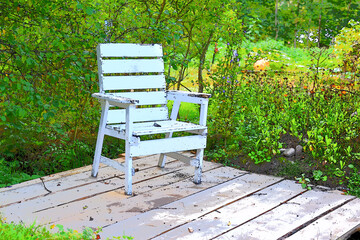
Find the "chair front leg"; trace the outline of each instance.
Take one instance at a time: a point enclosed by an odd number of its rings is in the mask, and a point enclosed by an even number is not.
[[[192,181],[196,184],[200,184],[201,182],[201,178],[203,165],[203,161],[204,149],[198,149],[196,153],[196,158],[199,162],[199,165],[195,167],[194,181]]]
[[[125,194],[128,195],[132,195],[132,176],[134,175],[134,171],[132,166],[131,147],[133,139],[133,113],[135,109],[135,105],[131,105],[126,108],[126,113],[125,142]]]
[[[195,184],[199,184],[201,183],[201,179],[203,164],[204,149],[197,149],[196,155],[196,159],[199,161],[199,165],[196,167],[195,168],[194,182]],[[200,117],[199,124],[203,126],[206,126],[207,114],[208,105],[208,101],[204,101],[200,106]],[[202,134],[202,135],[206,135],[207,134],[207,130],[204,130]]]
[[[107,101],[101,101],[101,107],[102,111],[101,114],[101,118],[99,127],[97,140],[93,163],[91,176],[93,177],[97,177],[98,173],[99,166],[102,149],[104,138],[104,134],[109,107],[109,102]]]

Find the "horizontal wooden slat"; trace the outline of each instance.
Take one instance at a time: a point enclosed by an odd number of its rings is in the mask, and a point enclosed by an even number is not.
[[[167,99],[175,101],[175,100],[179,100],[182,102],[187,102],[191,103],[200,104],[207,103],[211,95],[210,94],[202,93],[189,92],[177,91],[167,91]]]
[[[157,104],[163,105],[167,104],[166,94],[165,91],[153,91],[151,92],[130,92],[112,93],[116,96],[121,96],[121,97],[133,99],[138,101],[139,102],[135,104],[138,105],[159,105]]]
[[[102,74],[123,73],[160,73],[164,72],[164,63],[162,59],[124,59],[126,60],[118,59],[113,59],[109,60],[101,60],[101,68]]]
[[[152,44],[154,45],[146,44],[148,45],[142,44],[120,43],[110,43],[108,44],[99,44],[98,47],[98,51],[100,50],[101,57],[162,57],[163,54],[162,50],[162,46],[159,44]]]
[[[136,145],[130,146],[130,154],[132,157],[150,155],[150,154],[163,153],[183,151],[205,148],[206,146],[206,136],[197,135],[191,136],[171,138],[153,140],[143,141]]]
[[[204,130],[208,128],[206,126],[198,125],[192,123],[182,122],[170,120],[171,121],[158,121],[154,122],[136,123],[133,126],[133,130],[134,134],[138,136],[145,135],[163,133],[174,132],[185,131]],[[106,128],[113,129],[120,132],[125,130],[125,124],[120,124],[118,125],[110,125]],[[195,132],[198,133],[200,132]]]
[[[135,89],[143,89],[162,88],[166,88],[165,77],[162,73],[162,75],[153,75],[131,76],[104,76],[103,79],[103,90],[114,90]]]
[[[168,120],[168,111],[167,107],[159,107],[157,108],[139,108],[135,109],[133,118],[135,123],[136,122],[147,121]],[[124,123],[125,121],[125,109],[112,109],[114,110],[109,110],[108,114],[107,123],[109,124],[120,123]]]

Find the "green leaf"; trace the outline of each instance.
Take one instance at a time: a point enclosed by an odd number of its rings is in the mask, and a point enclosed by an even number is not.
[[[90,7],[87,7],[85,11],[86,14],[91,15],[96,11],[92,8]]]

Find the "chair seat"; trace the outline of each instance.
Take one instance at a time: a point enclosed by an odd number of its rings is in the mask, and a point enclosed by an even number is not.
[[[182,122],[170,120],[165,120],[167,121],[158,121],[148,122],[134,123],[133,126],[133,135],[139,136],[144,135],[156,134],[172,132],[189,131],[199,131],[207,129],[207,127],[206,126],[198,125],[192,123]],[[125,124],[119,124],[115,125],[107,125],[106,128],[120,132],[125,131]]]

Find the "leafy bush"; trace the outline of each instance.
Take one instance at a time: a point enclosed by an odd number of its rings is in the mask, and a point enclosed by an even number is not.
[[[356,77],[359,77],[360,71],[360,66],[359,68],[360,62],[360,23],[353,20],[349,22],[350,27],[346,27],[341,30],[339,35],[336,36],[335,47],[334,45],[335,53],[342,59],[342,68],[343,72],[349,72],[353,73],[350,80],[355,80]]]
[[[279,74],[271,72],[248,73],[244,71],[237,65],[219,65],[218,70],[212,75],[213,86],[209,88],[213,94],[211,101],[209,121],[209,148],[208,157],[214,159],[226,159],[245,154],[257,164],[271,161],[275,155],[279,155],[279,150],[282,146],[280,139],[282,135],[287,134],[296,137],[304,148],[309,157],[308,162],[324,174],[318,178],[336,180],[340,184],[348,184],[348,187],[353,189],[358,182],[357,177],[359,173],[352,171],[359,167],[360,127],[360,105],[359,84],[330,77],[330,72],[318,71],[320,62],[316,62],[313,71],[305,74],[289,73],[283,73]]]
[[[35,224],[35,222],[29,226],[26,226],[22,223],[18,224],[12,223],[7,223],[5,218],[0,217],[0,240],[5,240],[9,239],[14,240],[24,240],[22,239],[31,240],[43,239],[52,240],[66,240],[70,239],[77,240],[86,240],[101,239],[101,233],[102,229],[100,228],[95,231],[87,227],[83,232],[79,232],[75,230],[69,229],[65,230],[62,225],[54,225],[50,226],[50,229],[54,229],[56,227],[58,231],[50,231],[46,227],[42,227]],[[124,234],[116,237],[108,238],[106,239],[125,239],[130,240],[134,238]]]
[[[34,222],[31,226],[26,226],[23,224],[6,223],[5,219],[0,217],[0,239],[3,240],[8,239],[17,240],[28,239],[26,240],[47,239],[52,240],[83,239],[83,240],[90,239],[97,239],[97,233],[92,230],[88,228],[84,232],[80,233],[75,230],[67,229],[69,230],[64,230],[62,225],[57,225],[58,230],[56,233],[52,233],[44,227],[37,226]]]

